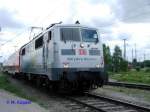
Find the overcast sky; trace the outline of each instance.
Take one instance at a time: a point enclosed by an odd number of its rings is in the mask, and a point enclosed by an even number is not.
[[[132,58],[132,49],[135,49],[135,44],[137,50],[138,60],[144,60],[144,53],[146,59],[150,59],[150,0],[0,0],[0,25],[1,29],[0,36],[0,55],[4,56],[0,60],[1,62],[5,59],[17,49],[24,44],[29,41],[29,37],[30,27],[33,26],[43,27],[45,28],[51,24],[56,22],[63,21],[63,23],[73,23],[77,20],[79,20],[81,24],[86,25],[94,26],[99,28],[103,42],[111,47],[111,52],[113,52],[114,46],[117,45],[123,50],[123,39],[127,39],[127,57],[130,61]]]

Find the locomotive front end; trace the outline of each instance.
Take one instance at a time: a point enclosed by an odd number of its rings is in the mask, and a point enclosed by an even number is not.
[[[60,26],[58,31],[59,33],[60,40],[57,44],[57,47],[53,47],[58,50],[58,54],[55,56],[55,60],[57,64],[55,64],[59,69],[56,74],[60,74],[60,78],[71,86],[71,88],[90,89],[95,88],[99,86],[102,86],[107,80],[107,76],[104,70],[103,50],[101,40],[97,29],[93,28],[85,27],[83,27],[79,25],[74,25],[76,26]]]

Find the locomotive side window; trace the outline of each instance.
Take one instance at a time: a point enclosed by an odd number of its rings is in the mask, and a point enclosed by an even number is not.
[[[51,39],[52,32],[50,30],[48,33],[48,43]]]
[[[36,40],[35,41],[35,49],[39,48],[39,47],[43,46],[43,36],[42,36]]]
[[[23,48],[21,55],[25,55],[25,48]]]
[[[60,30],[61,40],[64,41],[80,41],[80,37],[79,28],[61,28]]]

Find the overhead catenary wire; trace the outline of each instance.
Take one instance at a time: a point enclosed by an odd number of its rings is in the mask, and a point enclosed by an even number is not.
[[[46,20],[48,17],[49,19],[49,15],[50,16],[54,13],[56,9],[59,9],[57,8],[63,4],[63,1],[59,0],[58,4],[59,2],[59,5],[58,5],[52,9],[52,11],[46,15],[43,19],[39,21],[39,24],[43,24],[41,23]]]
[[[23,32],[20,32],[14,36],[14,37],[9,40],[6,41],[0,45],[0,48],[10,42],[11,42],[17,38],[24,33],[25,30],[21,31]]]
[[[15,36],[9,40],[6,41],[0,45],[0,48],[10,42],[11,42],[17,38],[21,35],[23,34],[26,29],[25,30],[17,34],[15,35],[17,36]],[[53,14],[56,9],[57,8],[61,5],[62,5],[60,1],[59,4],[59,5],[55,7],[54,8],[52,11],[41,20],[40,20],[39,24],[41,24],[41,22],[48,18],[51,14]],[[35,23],[37,23],[39,21],[36,17],[33,21]]]

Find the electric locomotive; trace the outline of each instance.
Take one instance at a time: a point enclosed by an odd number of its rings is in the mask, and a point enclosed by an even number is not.
[[[104,69],[104,65],[103,52],[102,43],[98,29],[92,27],[86,26],[79,24],[53,24],[45,30],[36,36],[28,43],[21,47],[19,51],[19,56],[18,60],[19,64],[19,75],[24,75],[30,80],[35,80],[39,84],[45,83],[49,86],[51,86],[56,89],[71,90],[86,90],[93,89],[97,87],[101,86],[107,82],[108,78],[107,74]]]

